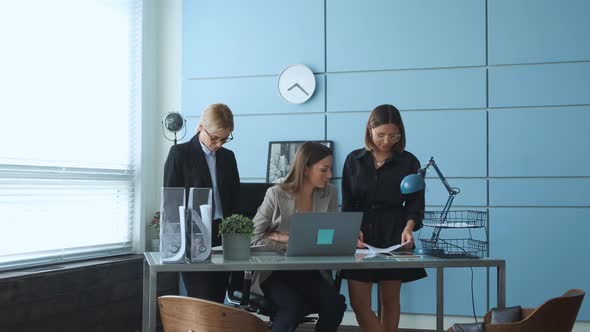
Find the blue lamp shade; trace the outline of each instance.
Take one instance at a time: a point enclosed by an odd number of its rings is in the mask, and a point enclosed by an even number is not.
[[[417,173],[405,176],[402,180],[400,184],[400,189],[402,194],[409,194],[417,192],[425,188],[425,180],[424,176],[421,171]]]

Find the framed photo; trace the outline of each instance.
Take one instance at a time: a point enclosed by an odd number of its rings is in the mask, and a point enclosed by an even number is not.
[[[269,144],[267,165],[266,182],[269,183],[282,183],[287,176],[295,157],[295,154],[298,147],[307,141],[271,141]],[[333,141],[325,140],[323,141],[314,141],[325,145],[333,151]]]

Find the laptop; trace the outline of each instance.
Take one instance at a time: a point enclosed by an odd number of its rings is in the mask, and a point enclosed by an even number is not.
[[[311,212],[309,213],[297,213],[293,215],[290,222],[289,239],[286,256],[349,256],[355,254],[357,241],[359,234],[363,213],[361,212]]]

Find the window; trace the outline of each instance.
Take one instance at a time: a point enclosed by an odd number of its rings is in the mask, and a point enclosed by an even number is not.
[[[2,118],[0,129],[0,225],[3,235],[0,244],[0,269],[66,260],[95,257],[131,251],[135,196],[139,163],[140,128],[141,86],[141,32],[142,8],[140,0],[20,0],[0,2],[0,38],[3,50],[0,59],[0,111]]]

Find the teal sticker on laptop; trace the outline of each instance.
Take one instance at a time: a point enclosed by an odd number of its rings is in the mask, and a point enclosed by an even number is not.
[[[317,245],[332,245],[334,240],[334,229],[319,229],[317,235]]]

